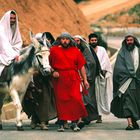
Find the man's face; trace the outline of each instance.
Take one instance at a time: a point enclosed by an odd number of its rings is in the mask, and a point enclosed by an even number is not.
[[[80,45],[80,39],[78,38],[74,38],[75,42],[79,45]]]
[[[61,38],[61,41],[60,39],[62,47],[67,48],[68,47],[70,43],[70,39],[66,37],[62,37],[64,38]]]
[[[126,40],[126,46],[128,51],[132,51],[134,48],[135,47],[134,42],[134,38],[132,37],[127,37]]]
[[[94,49],[97,45],[97,43],[98,41],[96,37],[92,37],[89,41],[89,43]]]
[[[134,38],[132,37],[128,37],[126,40],[127,45],[133,45],[134,43]]]
[[[16,15],[14,14],[10,14],[10,24],[11,26],[15,24],[16,22]]]

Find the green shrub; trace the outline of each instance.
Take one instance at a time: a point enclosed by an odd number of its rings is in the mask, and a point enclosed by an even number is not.
[[[138,13],[136,14],[140,15],[140,4],[138,4],[136,5],[127,12],[131,15],[133,15],[134,13]]]

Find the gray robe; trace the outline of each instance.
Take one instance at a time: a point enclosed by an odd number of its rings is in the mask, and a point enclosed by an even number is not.
[[[87,77],[88,81],[90,85],[89,89],[88,90],[88,95],[83,95],[83,99],[88,113],[88,117],[85,119],[88,121],[96,120],[98,117],[98,113],[96,100],[95,91],[95,85],[96,69],[96,63],[92,54],[88,48],[85,48],[83,52],[82,53],[86,61],[86,65],[85,65]]]
[[[135,73],[135,71],[133,62],[132,57],[130,53],[123,44],[123,45],[121,49],[118,54],[114,68],[113,77],[113,95],[114,97],[111,103],[111,111],[116,117],[121,118],[126,118],[130,117],[136,120],[139,120],[140,118],[140,79],[140,62],[139,60],[139,65],[136,71]],[[132,80],[130,84],[124,94],[121,94],[121,96],[119,96],[120,94],[119,88],[130,78],[132,78]],[[140,48],[138,48],[139,57],[140,59]]]

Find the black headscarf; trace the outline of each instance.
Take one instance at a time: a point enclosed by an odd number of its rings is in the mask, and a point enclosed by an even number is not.
[[[53,36],[50,32],[44,32],[42,36],[42,37],[46,37],[48,40],[52,40],[50,42],[52,45],[55,40]]]

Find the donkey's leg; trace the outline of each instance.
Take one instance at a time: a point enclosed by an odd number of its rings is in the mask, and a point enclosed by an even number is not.
[[[12,89],[10,93],[11,96],[16,107],[16,116],[17,126],[17,130],[22,131],[23,130],[22,126],[21,113],[22,107],[19,97],[18,92],[14,89]]]
[[[2,130],[2,117],[1,119],[2,111],[3,103],[5,96],[4,92],[3,95],[1,92],[0,94],[0,130]]]

